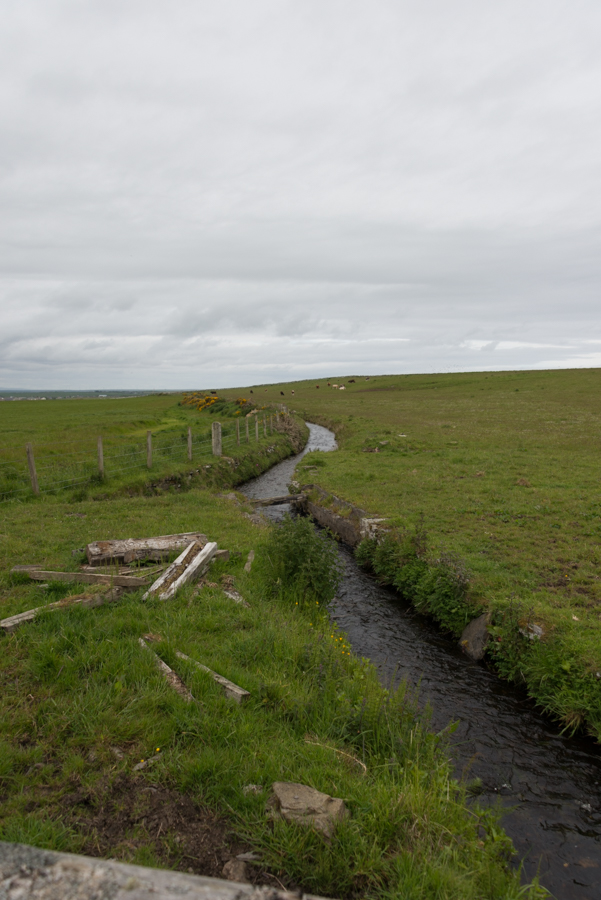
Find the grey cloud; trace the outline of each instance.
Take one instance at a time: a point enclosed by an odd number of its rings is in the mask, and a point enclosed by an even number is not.
[[[353,0],[259,0],[250,6],[238,0],[203,5],[184,0],[174,8],[162,0],[78,3],[74,0],[30,0],[7,9],[0,41],[0,385],[153,386],[256,381],[348,371],[400,371],[599,364],[597,347],[588,343],[598,331],[601,278],[599,121],[601,9],[593,0],[509,0],[501,5],[429,0],[419,5],[386,0],[371,7]]]

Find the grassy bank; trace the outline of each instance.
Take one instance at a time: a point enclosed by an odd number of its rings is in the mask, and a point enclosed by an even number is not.
[[[601,457],[601,373],[597,370],[546,372],[471,373],[454,375],[396,376],[331,380],[346,387],[344,391],[328,388],[325,381],[254,388],[269,402],[284,390],[286,401],[304,416],[335,429],[340,449],[319,459],[317,468],[298,470],[299,480],[314,482],[376,515],[386,517],[405,549],[398,559],[380,563],[380,576],[396,584],[437,619],[443,628],[457,635],[467,620],[483,610],[491,613],[494,636],[488,655],[502,675],[525,683],[532,697],[571,728],[585,725],[597,738],[601,733],[601,505],[599,482]],[[437,589],[402,578],[399,570],[411,561],[406,552],[419,529],[422,559],[444,576]]]
[[[103,499],[109,496],[189,487],[193,483],[219,487],[236,485],[259,473],[304,446],[308,432],[301,419],[280,416],[277,422],[272,409],[258,408],[248,400],[238,397],[228,402],[210,394],[208,404],[203,406],[194,395],[159,395],[113,400],[66,400],[54,403],[40,401],[4,403],[0,406],[0,502],[32,502],[33,497],[25,450],[26,443],[32,444],[41,496]],[[219,460],[212,455],[211,427],[214,420],[222,423],[223,459]],[[99,470],[97,442],[100,435],[103,442],[104,475]],[[147,432],[152,440],[151,467],[148,467]],[[189,456],[189,430],[191,443],[191,460]],[[259,421],[258,434],[254,419]]]
[[[275,580],[271,565],[276,551],[267,527],[253,524],[237,501],[197,487],[184,493],[68,502],[48,497],[30,504],[5,504],[2,509],[3,569],[0,585],[0,608],[5,616],[82,589],[53,584],[47,591],[7,572],[11,564],[35,560],[50,568],[71,568],[79,562],[77,549],[95,538],[201,530],[233,552],[231,560],[214,565],[205,588],[187,587],[172,602],[144,601],[135,592],[108,606],[48,613],[1,640],[0,839],[218,875],[225,858],[243,850],[255,850],[261,857],[252,867],[253,878],[268,884],[301,885],[305,890],[338,897],[461,898],[521,896],[517,876],[506,868],[510,848],[493,812],[467,806],[466,790],[451,779],[443,736],[432,736],[404,690],[389,695],[379,684],[373,667],[351,656],[342,636],[331,630],[323,602],[309,600],[310,580],[301,597]],[[351,814],[328,843],[319,833],[268,819],[264,809],[272,781],[302,782],[345,800]],[[196,699],[189,705],[167,685],[138,639],[143,633],[155,635],[154,650],[181,675]],[[251,691],[244,707],[229,702],[210,678],[175,657],[178,649]],[[248,610],[233,603],[220,588],[233,582],[250,604]],[[246,573],[242,566],[250,549],[258,551],[253,571]],[[137,772],[133,766],[149,758],[153,764]]]

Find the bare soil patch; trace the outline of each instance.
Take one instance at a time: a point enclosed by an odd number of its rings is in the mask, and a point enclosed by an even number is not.
[[[79,791],[62,796],[63,820],[85,835],[86,841],[81,852],[87,855],[136,863],[140,850],[150,851],[161,866],[199,875],[222,878],[224,865],[240,854],[250,852],[253,848],[236,837],[230,821],[184,795],[163,786],[149,784],[145,779],[122,775],[109,785],[91,792]],[[248,881],[258,884],[278,885],[278,880],[255,864],[246,864]]]

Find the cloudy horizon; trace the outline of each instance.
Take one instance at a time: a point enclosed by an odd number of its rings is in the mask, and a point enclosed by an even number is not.
[[[203,386],[225,387],[352,374],[473,371],[601,366],[601,153],[601,56],[601,7],[590,0],[512,0],[490,7],[471,0],[367,3],[333,0],[179,3],[100,0],[23,0],[7,4],[0,36],[0,161],[0,389],[173,389]]]

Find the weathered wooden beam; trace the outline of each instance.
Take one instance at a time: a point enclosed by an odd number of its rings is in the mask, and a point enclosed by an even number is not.
[[[244,566],[244,572],[250,573],[251,569],[255,556],[255,551],[251,550],[248,555],[247,560]]]
[[[185,584],[200,576],[214,557],[217,551],[217,543],[209,542],[203,547],[198,543],[191,543],[152,585],[148,591],[143,595],[143,599],[155,596],[163,600],[169,599]]]
[[[86,548],[86,554],[90,565],[100,565],[112,562],[118,562],[129,563],[137,560],[148,559],[164,560],[172,552],[183,549],[193,542],[206,544],[207,540],[206,535],[196,532],[191,533],[182,533],[137,539],[110,540],[90,542]]]
[[[194,698],[190,691],[178,675],[150,648],[145,640],[141,637],[138,644],[152,654],[154,658],[155,664],[169,685],[181,696],[188,702],[191,702]]]
[[[32,567],[14,567],[11,571],[17,573],[28,574],[32,580],[41,581],[56,581],[68,583],[101,584],[106,584],[133,589],[148,586],[148,579],[131,576],[104,574],[94,574],[87,572],[66,572],[50,571]]]
[[[250,604],[236,591],[232,589],[224,589],[224,594],[230,599],[246,608],[250,608]]]
[[[6,633],[10,633],[14,631],[21,625],[34,619],[39,612],[44,611],[54,611],[75,606],[80,606],[84,608],[94,608],[115,601],[119,598],[119,592],[115,591],[108,591],[110,592],[91,595],[84,594],[67,597],[55,602],[39,607],[31,609],[7,618],[0,620],[0,629]]]
[[[211,670],[207,667],[179,651],[176,651],[176,656],[190,663],[210,675],[216,683],[222,687],[227,697],[233,699],[238,703],[242,703],[250,697],[250,693],[227,679]]]
[[[251,498],[250,501],[253,506],[266,506],[290,503],[299,499],[304,495],[298,494],[294,494],[292,495],[284,495],[268,498]]]

